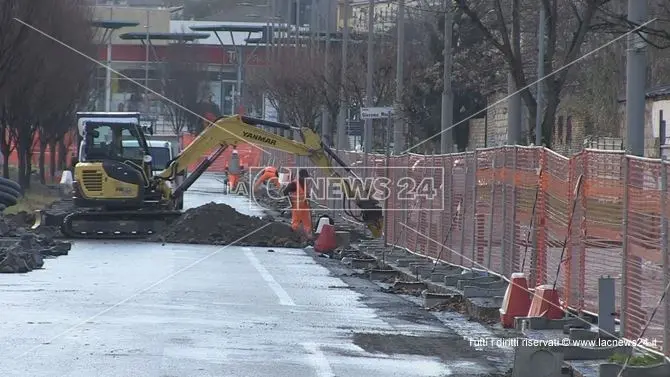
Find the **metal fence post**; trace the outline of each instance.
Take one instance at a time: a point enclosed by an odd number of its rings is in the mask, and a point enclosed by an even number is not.
[[[491,270],[492,245],[493,237],[493,233],[494,223],[493,218],[495,214],[495,205],[496,171],[496,163],[499,150],[497,150],[493,153],[493,157],[491,167],[492,174],[491,175],[491,185],[490,208],[488,226],[488,251],[486,259],[486,265],[487,269]]]
[[[453,231],[452,223],[456,215],[454,205],[454,197],[453,174],[453,156],[451,155],[445,159],[448,161],[449,167],[447,178],[444,180],[448,179],[448,186],[447,190],[448,194],[448,199],[447,201],[449,209],[449,215],[447,227],[447,232]],[[451,233],[444,236],[448,238],[446,246],[448,247],[448,257],[449,262],[453,262],[452,258],[453,258],[452,248],[451,247],[453,238],[453,234]]]
[[[408,226],[409,216],[409,201],[403,199],[403,207],[404,211],[402,211],[402,223]],[[408,230],[403,227],[401,230],[402,237],[401,242],[404,247],[409,249]],[[402,173],[401,177],[407,177],[409,174],[409,170],[410,156],[406,154],[405,158],[407,162],[402,165]]]
[[[478,163],[477,150],[475,149],[473,153],[473,172],[472,179],[473,183],[472,196],[472,203],[471,201],[473,215],[472,220],[472,233],[471,237],[472,241],[471,247],[472,257],[471,264],[474,268],[477,258],[476,254],[477,250],[477,232],[478,224],[477,213],[478,215],[477,206],[477,188],[478,184],[477,177]]]
[[[628,219],[629,197],[629,192],[627,183],[629,179],[629,160],[628,156],[623,156],[623,178],[622,182],[623,186],[623,209],[622,232],[622,262],[621,285],[621,297],[620,326],[620,335],[623,339],[626,333],[626,329],[628,325],[627,316],[626,312],[628,304],[627,288],[628,280],[628,271],[627,267],[628,257]]]
[[[465,211],[466,206],[465,202],[466,194],[468,190],[468,176],[470,168],[467,162],[467,154],[463,154],[464,168],[463,190],[462,195],[462,209],[459,215],[460,221],[461,232],[459,254],[460,254],[459,263],[460,266],[464,266],[465,230]]]
[[[432,234],[433,214],[434,210],[433,205],[433,200],[428,198],[427,202],[428,212],[427,216],[428,220],[425,235],[426,233],[426,246],[425,244],[426,251],[426,255],[429,255],[430,245],[435,243],[430,239],[436,239],[435,235]],[[431,167],[429,177],[434,177],[435,165],[435,156],[431,154]],[[417,186],[416,191],[420,190],[422,187]],[[426,178],[425,174],[422,179]],[[422,195],[418,193],[416,194]],[[437,255],[434,256],[437,257]]]
[[[516,268],[520,267],[518,263],[517,237],[520,230],[517,223],[517,196],[518,194],[516,178],[518,159],[518,147],[513,145],[512,177],[512,183],[511,187],[512,193],[512,203],[511,207],[512,211],[512,222],[510,250],[510,258],[512,266],[512,272],[519,272],[523,273],[525,271],[515,271]]]
[[[501,272],[503,276],[511,276],[507,263],[507,250],[505,236],[508,232],[507,214],[507,186],[509,174],[507,171],[507,156],[509,148],[505,147],[503,149],[503,157],[502,166],[503,170],[502,181],[502,220],[502,230],[500,239],[501,243]]]
[[[661,238],[662,246],[661,250],[663,267],[663,274],[664,278],[662,286],[667,287],[670,281],[670,257],[668,254],[668,217],[667,219],[668,204],[667,191],[668,189],[666,161],[662,158],[661,165]],[[663,342],[664,355],[670,355],[670,302],[667,297],[664,301],[664,319]]]

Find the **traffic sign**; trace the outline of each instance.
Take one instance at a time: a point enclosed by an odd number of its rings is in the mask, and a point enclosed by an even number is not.
[[[377,119],[386,118],[393,114],[393,107],[362,107],[360,115],[361,119]]]

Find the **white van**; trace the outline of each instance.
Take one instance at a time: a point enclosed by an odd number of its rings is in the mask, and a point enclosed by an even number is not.
[[[170,161],[174,158],[175,153],[171,142],[163,140],[146,140],[152,157],[152,170],[155,174],[165,169]],[[123,155],[129,155],[140,154],[138,141],[134,140],[123,140],[122,143],[123,151]]]

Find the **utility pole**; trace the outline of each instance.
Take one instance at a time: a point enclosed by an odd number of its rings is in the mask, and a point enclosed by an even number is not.
[[[645,41],[636,33],[629,34],[628,41],[626,79],[626,117],[627,139],[627,152],[633,155],[640,156],[644,155],[645,94],[647,61],[646,53],[647,47]],[[647,13],[647,0],[628,0],[628,22],[632,25],[636,26],[646,21]]]
[[[287,18],[286,23],[287,27],[286,34],[286,39],[285,46],[287,50],[289,49],[291,36],[291,32],[293,20],[293,0],[288,0],[287,3]]]
[[[340,90],[339,97],[340,95],[337,129],[337,151],[349,149],[349,141],[346,124],[348,111],[348,105],[347,96],[344,87],[347,76],[348,56],[349,22],[350,0],[343,0],[343,26],[342,41]]]
[[[328,6],[326,10],[326,19],[325,26],[326,36],[324,58],[324,74],[326,81],[324,84],[327,95],[330,94],[329,80],[331,79],[330,61],[331,33],[331,24],[330,20],[331,12],[331,3],[327,2]],[[329,147],[333,145],[331,138],[332,136],[330,121],[330,112],[328,106],[324,104],[322,111],[322,137]]]
[[[508,102],[508,145],[518,145],[521,141],[522,104],[520,94],[515,92],[518,90],[512,71],[515,67],[509,66],[510,71],[508,75],[508,91],[509,95]],[[515,57],[518,57],[520,53],[519,48],[520,41],[519,18],[519,0],[512,0],[512,27],[511,38],[512,50]]]
[[[146,46],[145,53],[145,101],[144,99],[145,107],[145,112],[148,113],[149,111],[149,94],[148,90],[149,86],[149,58],[150,36],[150,13],[148,9],[146,11],[146,41],[145,48]]]
[[[397,52],[396,75],[396,101],[395,116],[393,128],[394,155],[399,155],[405,149],[404,132],[404,122],[401,113],[401,107],[404,88],[404,61],[405,55],[404,51],[405,37],[405,0],[399,0],[397,12]]]
[[[538,71],[537,94],[537,105],[535,131],[535,146],[542,146],[542,127],[544,107],[543,94],[543,79],[545,75],[544,71],[545,39],[546,17],[546,11],[544,5],[540,3],[540,13],[538,39]]]
[[[310,58],[314,59],[316,51],[315,45],[316,41],[316,33],[320,31],[320,29],[316,27],[317,21],[317,11],[316,6],[317,0],[311,0],[310,9],[310,23],[309,27],[310,33]]]
[[[451,129],[453,122],[453,102],[452,79],[452,51],[453,29],[453,12],[451,0],[445,0],[445,7],[444,30],[444,54],[443,85],[441,109],[441,154],[451,153],[453,146],[453,129]]]
[[[368,35],[367,58],[366,92],[366,107],[374,107],[373,81],[374,60],[374,52],[373,48],[374,40],[374,16],[375,0],[369,0],[368,15]],[[372,140],[373,134],[372,129],[373,123],[371,119],[366,119],[364,129],[364,157],[367,165],[368,154],[372,151]],[[367,176],[368,167],[366,166],[364,170],[366,172],[365,176]]]
[[[295,52],[297,56],[300,44],[301,33],[300,22],[300,12],[301,4],[300,0],[297,0],[296,5],[296,25],[295,48]]]
[[[105,81],[105,85],[106,89],[105,94],[106,94],[105,103],[105,111],[110,112],[111,110],[112,99],[111,90],[111,72],[112,56],[111,58],[112,50],[112,38],[113,30],[110,30],[107,37],[107,44],[106,48],[107,60],[107,65]]]

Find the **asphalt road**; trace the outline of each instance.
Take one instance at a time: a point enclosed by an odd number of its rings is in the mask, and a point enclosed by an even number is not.
[[[444,326],[436,317],[399,297],[381,292],[378,286],[352,274],[335,261],[315,258],[297,249],[277,249],[272,253],[263,248],[168,245],[132,242],[102,242],[76,241],[69,256],[46,261],[45,269],[21,275],[0,275],[0,370],[3,376],[85,377],[98,376],[128,377],[268,376],[272,377],[397,376],[492,376],[501,367],[490,353],[470,348],[457,332]],[[212,201],[226,201],[249,213],[259,213],[241,198],[220,195],[220,185],[210,177],[204,177],[185,198],[188,207]]]

